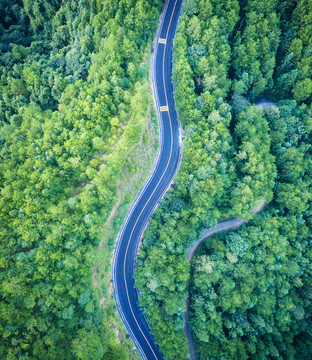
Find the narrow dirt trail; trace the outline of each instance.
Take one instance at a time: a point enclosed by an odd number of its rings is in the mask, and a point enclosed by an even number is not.
[[[231,219],[218,223],[215,227],[211,228],[205,230],[203,236],[199,239],[191,246],[189,247],[187,256],[187,260],[190,262],[194,254],[201,243],[208,238],[218,233],[224,232],[236,229],[242,225],[248,223],[245,221],[235,217]],[[187,339],[188,345],[188,349],[190,356],[190,360],[197,360],[195,349],[195,347],[192,330],[190,328],[188,324],[189,320],[189,304],[190,302],[188,297],[185,303],[186,307],[186,311],[183,314],[185,321],[185,325],[183,330]],[[261,204],[257,207],[253,209],[252,213],[255,215],[263,210],[267,203],[263,198]],[[189,288],[187,290],[189,293]]]

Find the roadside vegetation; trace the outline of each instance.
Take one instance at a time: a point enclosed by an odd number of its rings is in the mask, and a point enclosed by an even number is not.
[[[157,343],[167,359],[187,359],[187,343],[183,332],[185,300],[190,295],[190,322],[199,359],[311,359],[311,260],[311,211],[312,191],[311,186],[312,74],[311,69],[312,1],[200,0],[186,0],[174,44],[174,75],[176,107],[184,130],[182,163],[174,187],[166,195],[157,209],[144,236],[141,254],[136,266],[136,283],[141,292],[140,303],[146,314]],[[250,221],[243,228],[207,240],[199,249],[190,264],[186,259],[187,248],[202,234],[203,230],[234,216]],[[252,104],[263,95],[277,101],[276,106],[263,109]],[[253,220],[250,212],[264,199],[270,204]]]
[[[156,115],[152,109],[149,74],[150,68],[150,44],[157,27],[162,1],[45,1],[1,1],[0,41],[0,262],[0,357],[7,360],[20,359],[133,359],[139,357],[131,341],[127,339],[114,305],[110,282],[111,257],[116,236],[129,207],[151,170],[158,144]]]

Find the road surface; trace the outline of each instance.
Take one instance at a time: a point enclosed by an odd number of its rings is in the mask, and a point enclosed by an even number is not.
[[[255,102],[255,105],[260,106],[261,106],[263,110],[264,109],[270,106],[276,107],[276,102],[268,98],[264,97],[263,97],[259,99]]]
[[[158,347],[155,343],[146,321],[138,305],[137,294],[134,284],[134,266],[139,243],[146,225],[159,200],[167,190],[177,170],[180,160],[180,131],[174,106],[173,89],[171,80],[172,72],[172,54],[173,40],[181,8],[182,0],[168,0],[164,12],[156,40],[153,65],[153,83],[154,97],[158,114],[160,127],[160,145],[156,163],[153,171],[131,209],[120,232],[114,254],[112,274],[115,299],[120,316],[143,359],[153,360],[158,359],[163,359]]]

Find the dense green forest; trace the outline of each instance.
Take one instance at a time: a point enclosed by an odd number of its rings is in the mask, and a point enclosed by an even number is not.
[[[185,300],[190,297],[190,321],[199,360],[288,359],[300,360],[312,358],[312,265],[312,187],[312,0],[185,0],[174,47],[173,72],[176,106],[184,131],[183,158],[175,184],[161,201],[145,233],[136,269],[136,283],[140,291],[140,302],[162,352],[167,359],[187,359],[187,342],[183,332]],[[130,205],[151,168],[157,145],[157,122],[150,93],[150,46],[164,1],[150,0],[14,0],[1,0],[0,8],[0,357],[6,359],[81,359],[122,360],[139,358],[125,334],[112,300],[110,278],[111,258],[116,236]],[[190,263],[186,259],[187,248],[207,229],[235,215],[249,221],[243,228],[206,239]],[[263,96],[273,99],[277,105],[263,109],[253,103]],[[269,203],[264,211],[253,219],[252,210],[264,200]]]
[[[311,279],[312,245],[311,239],[312,163],[311,150],[312,138],[312,0],[186,0],[175,40],[173,78],[175,85],[176,108],[185,133],[182,161],[174,187],[166,195],[157,209],[145,233],[140,257],[137,261],[136,282],[141,293],[140,301],[160,348],[167,359],[188,359],[187,342],[183,332],[185,301],[190,296],[190,322],[199,359],[258,359],[312,359],[312,283]],[[186,259],[187,249],[206,229],[235,216],[250,221],[241,228],[206,240],[189,264]],[[276,101],[276,105],[264,108],[253,104],[264,95]],[[251,212],[264,199],[270,204],[254,220]]]
[[[117,330],[121,322],[117,320],[110,285],[110,261],[116,236],[128,208],[150,170],[157,147],[157,119],[152,107],[149,78],[151,41],[157,27],[162,1],[132,0],[52,0],[2,0],[0,6],[0,227],[0,359],[119,359],[138,358],[131,343],[127,348],[124,330]]]

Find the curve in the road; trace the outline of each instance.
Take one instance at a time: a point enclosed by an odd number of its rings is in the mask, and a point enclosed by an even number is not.
[[[140,239],[147,223],[159,200],[167,190],[178,168],[180,160],[180,130],[174,105],[173,88],[171,80],[172,70],[172,54],[173,40],[180,13],[182,0],[168,0],[163,15],[157,37],[153,60],[153,83],[154,97],[158,114],[160,127],[160,145],[156,163],[153,171],[132,207],[125,221],[118,238],[113,260],[112,276],[115,299],[120,316],[143,359],[152,360],[159,360],[163,358],[155,342],[141,309],[138,305],[137,293],[134,284],[134,265]]]
[[[219,223],[214,227],[208,228],[210,229],[205,229],[203,235],[188,248],[187,259],[189,261],[191,261],[191,259],[194,254],[201,243],[208,238],[215,234],[232,230],[236,229],[242,225],[247,223],[247,221],[246,221],[236,217],[231,219],[223,221]],[[267,204],[266,200],[263,198],[258,206],[256,207],[252,210],[252,214],[255,215],[262,211]]]

